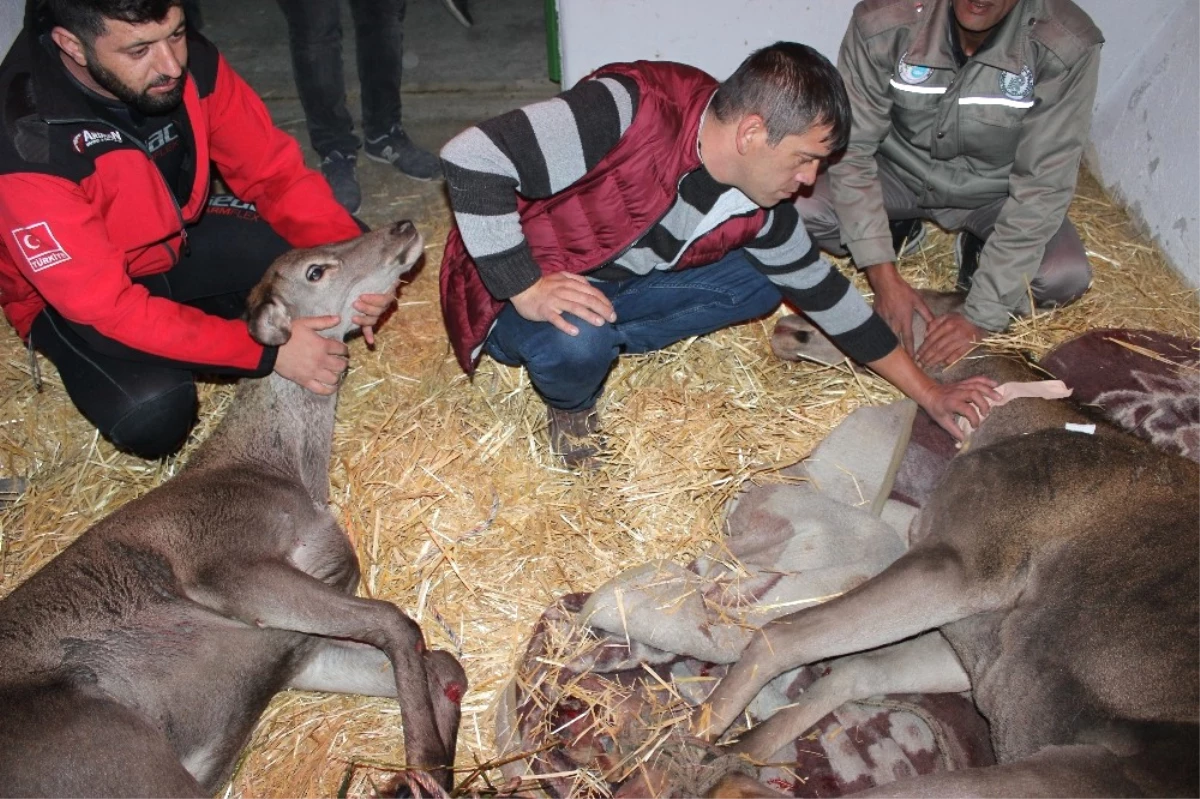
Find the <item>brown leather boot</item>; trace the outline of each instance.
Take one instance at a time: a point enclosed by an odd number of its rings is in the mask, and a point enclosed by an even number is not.
[[[602,465],[601,457],[605,447],[604,438],[598,435],[599,425],[598,414],[594,408],[578,411],[569,411],[548,407],[549,435],[550,445],[553,452],[562,458],[567,467],[589,471],[594,471]]]
[[[0,508],[15,503],[27,488],[27,479],[19,477],[0,477]]]

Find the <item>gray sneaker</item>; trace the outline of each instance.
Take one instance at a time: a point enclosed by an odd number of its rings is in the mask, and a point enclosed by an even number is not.
[[[414,179],[425,181],[442,178],[441,163],[437,156],[417,146],[399,125],[395,125],[387,134],[373,139],[368,138],[364,146],[364,151],[368,158],[377,161],[391,164],[402,173]]]
[[[332,189],[335,198],[349,213],[353,214],[357,212],[361,204],[361,191],[356,176],[356,156],[334,151],[329,154],[322,160],[321,171]]]
[[[441,0],[444,6],[459,23],[465,27],[470,28],[473,24],[473,19],[468,9],[468,0]]]
[[[927,230],[921,219],[910,219],[906,220],[889,220],[889,227],[891,234],[894,251],[898,258],[907,256],[920,250],[923,245],[927,235]]]

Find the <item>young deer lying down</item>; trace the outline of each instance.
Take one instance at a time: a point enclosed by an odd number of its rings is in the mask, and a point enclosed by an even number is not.
[[[231,410],[179,475],[98,523],[0,603],[0,796],[209,796],[225,782],[270,697],[287,688],[397,697],[401,706],[407,765],[429,790],[449,786],[465,675],[453,655],[427,651],[418,625],[391,603],[353,596],[360,572],[353,548],[327,507],[329,461],[337,395],[320,397],[274,374],[264,379],[241,381]],[[386,292],[422,256],[423,241],[411,222],[402,222],[342,244],[288,253],[275,261],[249,300],[249,327],[257,340],[276,345],[288,340],[291,318],[335,314],[346,320],[326,335],[343,336],[351,330],[352,303],[360,294]]]
[[[921,776],[873,788],[870,796],[969,796],[1198,795],[1198,669],[1200,473],[1195,462],[1167,453],[1100,422],[1094,436],[1066,431],[1064,422],[1095,422],[1065,400],[1021,399],[994,409],[951,466],[914,523],[911,549],[876,577],[835,599],[764,625],[692,721],[692,730],[710,741],[721,736],[768,680],[799,665],[827,660],[828,670],[798,700],[728,746],[761,762],[845,701],[888,693],[973,691],[975,703],[989,722],[997,766]],[[949,379],[984,373],[1001,382],[1039,379],[1023,363],[999,354],[961,361]],[[747,781],[733,775],[712,795],[730,795]],[[640,784],[630,794],[668,786]]]

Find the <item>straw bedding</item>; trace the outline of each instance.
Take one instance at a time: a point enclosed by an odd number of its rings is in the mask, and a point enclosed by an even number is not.
[[[431,644],[458,653],[472,683],[465,702],[457,765],[474,790],[487,792],[503,783],[493,758],[493,706],[543,609],[562,594],[593,589],[628,566],[662,556],[686,563],[720,535],[723,505],[745,480],[773,480],[775,471],[803,457],[850,409],[899,396],[883,381],[846,369],[776,361],[767,346],[773,318],[681,343],[666,351],[622,360],[599,407],[613,453],[607,467],[595,475],[577,475],[559,468],[545,451],[545,412],[522,372],[485,360],[473,382],[462,376],[448,348],[437,303],[437,267],[450,220],[441,188],[382,185],[368,194],[363,217],[374,225],[399,217],[413,218],[427,238],[426,265],[403,290],[398,309],[382,328],[374,351],[352,341],[352,369],[342,391],[331,478],[334,507],[356,546],[363,568],[362,593],[395,602],[421,623]],[[0,595],[6,594],[95,521],[174,474],[223,413],[232,395],[230,385],[204,384],[201,393],[201,422],[180,456],[149,464],[115,451],[74,411],[50,363],[39,359],[45,388],[36,393],[26,350],[7,326],[0,331],[0,476],[25,476],[29,487],[15,503],[0,509]],[[291,692],[272,702],[228,790],[228,796],[363,795],[385,781],[403,763],[399,711],[392,701]],[[1097,277],[1089,295],[1070,307],[1019,322],[1002,342],[1038,358],[1054,345],[1093,326],[1148,327],[1194,339],[1200,332],[1197,298],[1085,172],[1071,214],[1091,255]],[[950,235],[934,231],[926,247],[900,266],[916,285],[948,289],[953,277]]]

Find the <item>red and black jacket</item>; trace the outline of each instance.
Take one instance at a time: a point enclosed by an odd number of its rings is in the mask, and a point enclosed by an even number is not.
[[[352,217],[336,202],[322,175],[305,167],[297,141],[274,126],[263,102],[204,37],[188,33],[189,75],[184,94],[187,144],[195,159],[191,191],[182,206],[140,142],[95,114],[79,86],[68,75],[55,48],[21,33],[0,68],[0,307],[20,335],[26,337],[37,314],[49,304],[65,317],[133,349],[177,361],[261,373],[272,369],[275,351],[252,341],[243,322],[222,319],[166,299],[153,297],[130,278],[165,272],[175,264],[186,241],[186,225],[196,222],[204,211],[214,164],[231,190],[241,199],[255,204],[262,217],[295,248],[351,239],[361,231]]]

